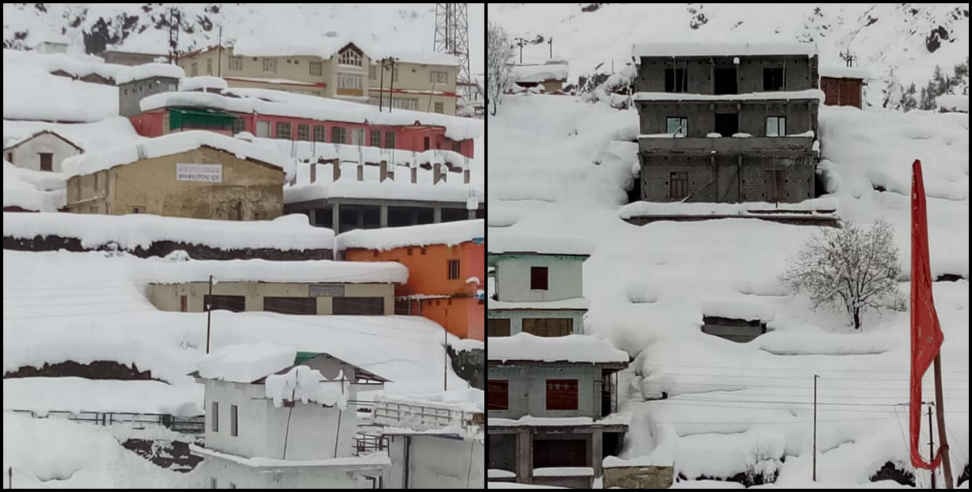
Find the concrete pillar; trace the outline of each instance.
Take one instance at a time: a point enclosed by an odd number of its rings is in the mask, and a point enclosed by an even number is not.
[[[469,184],[470,180],[470,170],[468,169],[464,169],[463,172],[463,180],[464,184]]]
[[[333,177],[332,181],[337,181],[340,179],[341,175],[341,170],[339,161],[333,161],[332,163]]]
[[[388,205],[380,205],[380,227],[383,228],[388,227]]]
[[[439,163],[435,163],[433,166],[433,184],[438,184],[439,181],[446,181],[445,173],[441,171],[442,165]]]
[[[310,183],[312,184],[316,182],[316,163],[311,163],[310,166]]]
[[[389,173],[388,172],[388,166],[387,161],[383,160],[381,161],[380,162],[380,182],[381,182],[385,181],[388,177]]]
[[[410,170],[410,180],[412,184],[416,184],[417,182],[417,167],[411,167]]]
[[[592,465],[595,478],[602,475],[603,439],[603,430],[597,429],[592,433],[591,440],[591,449]]]
[[[530,430],[528,429],[518,429],[516,436],[515,471],[517,477],[517,481],[521,483],[532,483],[532,473],[533,469],[532,452],[532,438]]]
[[[433,223],[440,223],[442,220],[442,208],[440,207],[434,207],[433,210]]]
[[[335,234],[340,234],[340,205],[337,203],[333,203],[331,208],[332,218],[332,227]]]
[[[312,226],[316,224],[317,222],[316,217],[317,213],[317,209],[312,207],[309,211],[308,215],[309,221]]]
[[[365,213],[364,209],[358,209],[356,212],[356,224],[359,228],[363,228],[364,224],[364,217]]]
[[[363,181],[364,169],[364,167],[362,163],[358,163],[357,168],[357,181]]]
[[[476,219],[476,209],[467,209],[467,218],[470,220]]]

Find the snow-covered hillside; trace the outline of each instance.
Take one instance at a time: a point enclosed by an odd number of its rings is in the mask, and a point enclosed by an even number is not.
[[[937,64],[948,74],[955,65],[968,60],[969,4],[890,4],[764,4],[756,5],[710,4],[619,4],[489,5],[489,20],[500,25],[512,36],[540,42],[523,47],[523,60],[536,62],[548,59],[551,47],[546,43],[552,38],[553,57],[570,61],[569,81],[574,82],[582,75],[619,73],[631,60],[631,44],[651,42],[690,42],[771,40],[817,44],[821,66],[845,64],[839,54],[848,49],[855,57],[855,66],[864,67],[876,78],[865,90],[866,101],[879,108],[891,80],[906,87],[913,82],[922,88],[931,78]]]
[[[622,458],[637,463],[670,464],[687,478],[712,477],[723,479],[747,471],[775,478],[777,486],[805,486],[809,476],[810,387],[813,374],[820,374],[818,421],[818,477],[832,486],[863,486],[886,461],[911,471],[902,426],[907,427],[909,332],[909,313],[891,310],[867,315],[862,333],[854,333],[843,315],[824,309],[814,311],[806,297],[792,294],[779,277],[797,250],[818,228],[744,219],[679,222],[661,221],[638,227],[618,218],[636,165],[637,112],[584,102],[577,96],[509,95],[489,123],[489,230],[536,235],[581,235],[595,242],[594,252],[584,265],[584,293],[591,303],[584,329],[609,340],[636,359],[624,376],[622,410],[632,418]],[[968,461],[969,301],[969,237],[968,114],[820,108],[822,155],[828,193],[823,198],[837,203],[839,217],[867,224],[880,217],[892,225],[904,273],[910,272],[910,170],[913,159],[922,159],[928,199],[932,275],[954,274],[963,278],[955,282],[935,282],[934,294],[946,341],[942,356],[953,469],[957,476]],[[703,314],[764,320],[770,332],[742,345],[700,332]],[[907,278],[901,278],[900,294],[908,295]],[[920,472],[917,479],[927,485],[928,473]],[[930,374],[923,389],[931,398]],[[665,392],[669,399],[645,402]]]

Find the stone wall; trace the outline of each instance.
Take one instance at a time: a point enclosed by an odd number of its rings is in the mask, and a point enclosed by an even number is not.
[[[28,239],[3,236],[3,249],[30,251],[54,251],[62,249],[74,252],[97,251],[123,251],[142,258],[155,256],[163,257],[176,250],[185,250],[192,259],[220,260],[241,259],[259,259],[285,261],[320,260],[333,260],[333,251],[328,248],[321,248],[297,250],[284,250],[268,248],[223,249],[200,244],[164,240],[152,242],[147,249],[137,245],[135,249],[121,250],[115,242],[111,242],[93,247],[85,247],[79,238],[48,235]]]
[[[451,346],[447,346],[447,352],[451,360],[451,364],[453,369],[457,374],[475,388],[484,389],[485,361],[485,352],[481,349],[467,350],[456,352]]]
[[[605,489],[613,487],[627,488],[650,489],[669,488],[673,483],[673,467],[669,466],[627,466],[625,467],[616,467],[604,468],[604,478],[603,485]]]

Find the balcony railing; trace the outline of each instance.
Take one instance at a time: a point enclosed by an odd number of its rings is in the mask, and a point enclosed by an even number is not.
[[[743,138],[729,137],[716,138],[682,137],[673,138],[663,137],[647,137],[643,136],[639,138],[639,152],[655,153],[694,154],[711,154],[714,150],[715,154],[734,154],[743,151],[747,153],[808,153],[812,151],[814,138],[807,136],[765,137],[747,137]]]

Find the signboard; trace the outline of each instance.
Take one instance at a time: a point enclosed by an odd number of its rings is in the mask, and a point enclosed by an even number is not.
[[[215,183],[222,183],[222,164],[189,164],[177,163],[177,180],[182,181],[197,181]]]

